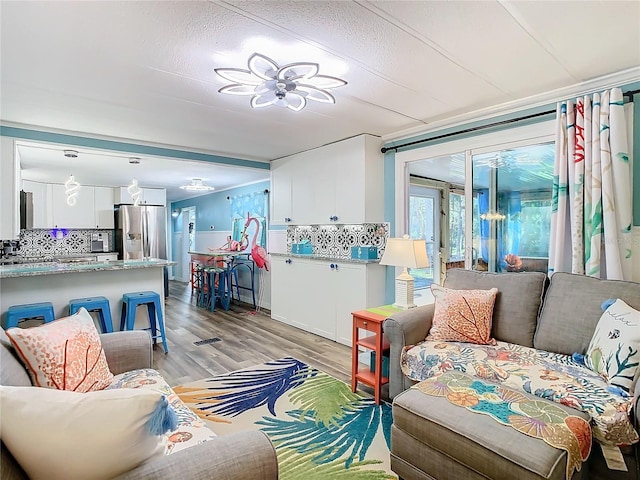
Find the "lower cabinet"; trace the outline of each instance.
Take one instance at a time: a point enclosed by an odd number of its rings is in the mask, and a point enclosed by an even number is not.
[[[274,319],[346,345],[351,345],[352,337],[352,319],[351,312],[384,304],[385,268],[377,264],[357,264],[346,262],[307,259],[296,257],[274,257],[271,262],[271,312]]]

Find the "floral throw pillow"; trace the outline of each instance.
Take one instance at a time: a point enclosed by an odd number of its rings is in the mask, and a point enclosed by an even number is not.
[[[634,379],[640,363],[640,312],[627,305],[622,299],[616,299],[603,313],[597,325],[584,358],[586,366],[598,373],[611,385],[619,387],[630,394],[634,392]]]
[[[492,319],[494,303],[498,292],[497,287],[489,290],[458,290],[448,289],[432,283],[431,290],[435,298],[435,309],[431,328],[426,338],[427,341],[454,341],[481,344],[495,345],[496,341],[491,336]]]
[[[81,308],[76,314],[31,328],[9,328],[6,333],[15,349],[27,367],[32,382],[35,386],[80,392],[89,392],[103,389],[111,383],[113,375],[109,369],[99,335],[92,318],[85,308]]]

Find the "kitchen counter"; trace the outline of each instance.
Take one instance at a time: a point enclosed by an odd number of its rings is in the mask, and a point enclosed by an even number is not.
[[[340,263],[365,264],[376,264],[381,261],[378,259],[371,259],[365,260],[361,259],[341,258],[332,257],[316,255],[295,254],[289,253],[278,253],[270,252],[270,255],[274,256],[306,259],[322,261],[330,261]]]
[[[159,259],[150,259],[148,260],[122,260],[99,262],[64,263],[48,262],[7,265],[0,266],[0,279],[7,278],[61,274],[84,272],[95,272],[147,268],[160,267],[174,265],[175,262]]]
[[[158,259],[77,263],[61,263],[49,262],[0,266],[0,310],[3,326],[7,309],[13,305],[43,302],[52,302],[56,319],[69,315],[69,300],[77,298],[103,296],[109,299],[114,331],[119,330],[123,294],[140,291],[155,291],[160,295],[164,311],[164,268],[176,262]],[[149,323],[146,308],[138,308],[136,315],[136,328],[149,328]]]

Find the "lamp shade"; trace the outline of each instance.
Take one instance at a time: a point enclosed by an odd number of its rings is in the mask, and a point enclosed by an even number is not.
[[[403,267],[408,268],[425,268],[430,265],[427,255],[425,239],[410,239],[407,234],[401,238],[388,238],[384,253],[380,261],[380,265],[386,265]]]

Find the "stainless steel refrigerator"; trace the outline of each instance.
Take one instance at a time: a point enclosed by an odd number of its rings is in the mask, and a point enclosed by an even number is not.
[[[166,225],[167,221],[165,207],[146,205],[142,206],[124,205],[115,205],[115,242],[120,260],[137,260],[153,258],[167,259],[167,242]]]

